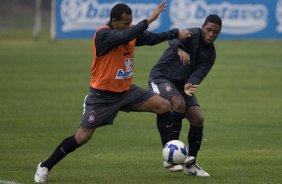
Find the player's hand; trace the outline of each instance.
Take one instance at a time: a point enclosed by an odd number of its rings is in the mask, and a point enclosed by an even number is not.
[[[188,83],[187,84],[186,83],[184,87],[184,91],[188,96],[192,96],[192,95],[196,90],[199,85]]]
[[[160,4],[154,11],[148,19],[147,17],[148,24],[150,24],[157,19],[160,13],[164,10],[165,10],[165,9],[167,5],[166,0],[163,0]]]
[[[178,48],[178,55],[179,55],[181,62],[182,60],[183,65],[191,64],[190,63],[190,55],[183,50],[184,49]]]
[[[183,30],[179,31],[178,39],[183,40],[192,36],[193,33],[191,31],[187,30]]]

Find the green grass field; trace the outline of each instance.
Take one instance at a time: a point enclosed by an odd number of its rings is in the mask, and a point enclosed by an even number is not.
[[[282,183],[282,49],[282,41],[268,41],[236,40],[228,41],[220,40],[216,42],[218,59],[213,69],[196,92],[206,118],[203,144],[198,159],[199,164],[212,175],[208,178],[189,177],[182,173],[170,173],[163,168],[160,141],[155,122],[155,115],[148,113],[119,113],[113,126],[109,126],[98,129],[91,140],[85,145],[67,157],[54,168],[48,177],[48,183],[69,184],[87,183],[104,184],[161,184],[190,183],[196,184],[203,183],[216,184],[223,183],[232,184],[245,183],[263,184],[268,183],[275,184]],[[19,183],[32,183],[36,165],[41,161],[49,156],[62,139],[74,133],[78,127],[82,112],[82,103],[88,89],[92,56],[91,45],[91,40],[77,41],[60,41],[53,43],[44,38],[36,42],[19,36],[14,38],[0,38],[0,175],[0,183],[6,183],[12,181]],[[136,49],[134,82],[145,89],[149,71],[160,55],[166,44],[152,47],[141,47]],[[181,140],[187,143],[186,136],[189,123],[185,123],[181,135]]]

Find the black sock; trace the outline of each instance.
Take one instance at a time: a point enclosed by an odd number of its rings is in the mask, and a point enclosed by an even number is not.
[[[172,139],[172,135],[173,131],[171,121],[171,113],[170,111],[163,114],[157,114],[157,127],[160,134],[161,139],[162,143],[162,147],[163,146]]]
[[[173,124],[173,135],[172,139],[174,140],[178,140],[179,138],[182,126],[182,122],[183,114],[172,111],[171,115],[171,119]]]
[[[200,150],[203,134],[203,127],[195,127],[191,125],[190,126],[190,127],[188,135],[189,151],[188,155],[190,156],[194,156],[196,159],[198,151]]]
[[[57,147],[51,156],[45,161],[41,163],[41,167],[46,167],[50,171],[53,167],[54,166],[68,154],[72,152],[81,145],[78,145],[75,139],[75,135],[72,136],[68,137],[63,140],[61,144]]]

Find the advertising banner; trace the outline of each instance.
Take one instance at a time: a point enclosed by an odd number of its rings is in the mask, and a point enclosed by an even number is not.
[[[158,19],[150,25],[149,30],[155,32],[159,32],[166,31],[172,28],[178,28],[183,29],[193,27],[201,27],[206,17],[210,14],[217,14],[223,19],[223,26],[220,38],[225,39],[269,39],[282,38],[282,0],[230,0],[226,1],[222,0],[167,0],[168,7],[163,11]],[[104,0],[56,0],[55,9],[56,20],[55,33],[56,39],[83,38],[92,38],[96,29],[108,22],[111,8],[117,3],[123,2],[127,4],[131,7],[133,14],[133,24],[149,17],[162,0],[128,0],[124,1]]]

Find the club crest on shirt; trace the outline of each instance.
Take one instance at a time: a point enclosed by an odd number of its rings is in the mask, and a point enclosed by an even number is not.
[[[172,90],[172,88],[170,84],[169,83],[165,83],[164,86],[165,91],[167,92],[171,92]]]
[[[89,112],[88,122],[90,123],[94,123],[95,121],[96,114],[95,111],[90,111],[92,112]]]
[[[133,73],[132,64],[133,64],[132,60],[133,62],[132,58],[128,58],[124,60],[125,68],[125,70],[121,69],[117,69],[119,70],[117,71],[115,79],[128,79],[132,77]]]

